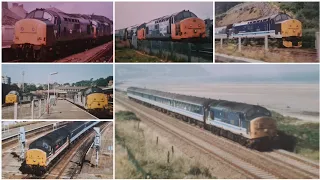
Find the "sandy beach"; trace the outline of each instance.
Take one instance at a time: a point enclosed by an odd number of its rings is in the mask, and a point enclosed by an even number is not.
[[[138,84],[134,84],[136,86],[150,88],[168,92],[190,95],[215,99],[220,99],[241,102],[252,104],[257,104],[287,116],[295,117],[305,121],[319,122],[319,84],[212,84],[203,83],[191,84],[171,84],[153,83],[148,85]],[[117,86],[116,88],[125,89],[129,86],[133,86],[133,83],[128,83]]]

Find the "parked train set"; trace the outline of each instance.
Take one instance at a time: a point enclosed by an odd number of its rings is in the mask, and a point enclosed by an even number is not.
[[[99,87],[94,86],[89,88],[88,88],[81,91],[74,95],[73,100],[74,103],[88,111],[90,113],[99,116],[111,116],[113,113],[113,100],[110,95],[110,93],[105,93],[103,89]]]
[[[115,31],[115,36],[123,40],[131,40],[133,36],[136,36],[138,40],[167,40],[176,41],[193,40],[198,41],[206,39],[206,40],[210,39],[212,42],[212,36],[213,26],[212,21],[208,20],[203,20],[199,18],[192,12],[188,10],[185,10],[169,15],[168,15],[152,20],[148,22],[121,29]]]
[[[15,103],[19,103],[21,104],[30,102],[35,99],[39,99],[43,98],[41,96],[37,96],[29,93],[20,93],[17,91],[13,90],[11,91],[6,95],[5,100],[5,105],[13,105]]]
[[[93,45],[101,44],[106,42],[112,40],[113,28],[112,21],[103,16],[94,15],[72,14],[65,13],[53,8],[49,8],[47,9],[36,9],[27,14],[26,18],[22,19],[15,23],[14,32],[14,39],[11,48],[15,50],[15,53],[18,58],[36,60],[38,61],[45,60],[48,54],[62,54],[67,49],[77,48],[81,44],[82,48],[89,47]]]
[[[45,174],[61,156],[65,153],[67,149],[75,143],[79,139],[90,131],[93,127],[97,126],[101,122],[93,121],[86,122],[82,121],[69,122],[66,126],[65,126],[51,132],[37,139],[30,144],[29,148],[26,152],[26,158],[19,169],[23,174],[29,174],[37,176],[41,176]]]
[[[293,47],[302,47],[302,24],[299,20],[295,19],[284,13],[279,13],[271,16],[253,20],[237,23],[231,24],[226,26],[215,28],[215,40],[219,40],[222,38],[233,39],[244,38],[243,42],[247,43],[252,42],[258,42],[264,39],[265,36],[267,36],[269,40],[273,40],[277,46],[290,48]]]
[[[194,123],[215,134],[232,140],[239,143],[244,146],[259,150],[269,149],[272,143],[278,139],[276,122],[271,116],[271,112],[265,108],[257,105],[252,105],[243,103],[203,98],[192,96],[171,93],[135,87],[129,87],[127,90],[127,96],[131,99],[143,104],[161,111],[188,122]]]

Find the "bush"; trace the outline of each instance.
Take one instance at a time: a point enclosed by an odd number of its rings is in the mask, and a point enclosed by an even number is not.
[[[127,111],[118,111],[120,112],[116,112],[115,114],[117,118],[117,120],[127,120],[140,121],[140,120],[133,112]]]

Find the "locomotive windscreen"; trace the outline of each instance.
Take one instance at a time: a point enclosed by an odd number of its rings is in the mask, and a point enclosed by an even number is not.
[[[94,87],[90,88],[85,91],[85,95],[88,95],[94,93],[103,93],[103,90],[101,88],[97,87]]]
[[[271,117],[271,112],[264,108],[260,107],[255,107],[251,109],[246,113],[246,118],[247,120],[251,120],[257,117]]]

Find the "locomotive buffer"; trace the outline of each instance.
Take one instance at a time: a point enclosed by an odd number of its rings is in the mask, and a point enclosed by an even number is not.
[[[21,149],[20,158],[19,156],[20,160],[24,160],[25,158],[25,141],[26,143],[25,136],[25,132],[24,127],[20,127],[20,129],[18,138],[20,145]]]
[[[101,137],[100,128],[98,127],[94,127],[94,130],[96,134],[95,133],[94,145],[96,152],[96,162],[95,166],[97,167],[98,166],[99,158],[99,153],[101,144],[101,140],[100,135]]]

